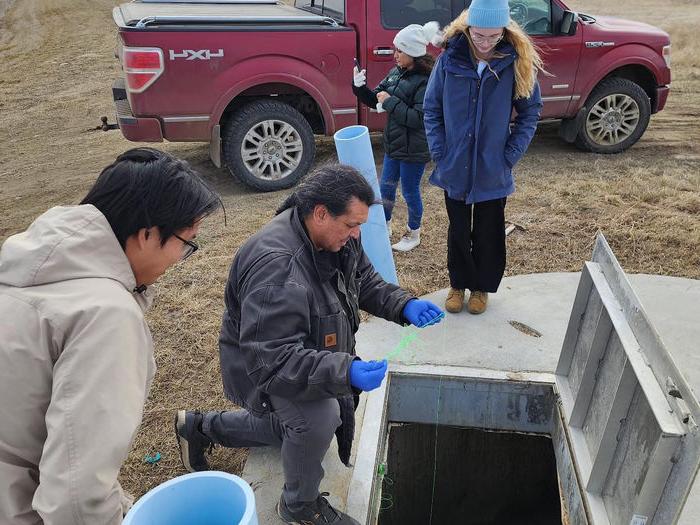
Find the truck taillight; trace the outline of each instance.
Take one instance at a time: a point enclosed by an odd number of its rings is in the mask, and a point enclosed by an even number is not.
[[[671,67],[671,46],[670,44],[668,45],[663,47],[663,52],[662,50],[663,57],[668,68],[670,69]]]
[[[126,86],[129,92],[136,93],[141,93],[154,83],[164,70],[164,61],[162,49],[156,48],[135,48],[123,47],[122,52],[122,63],[126,78]]]

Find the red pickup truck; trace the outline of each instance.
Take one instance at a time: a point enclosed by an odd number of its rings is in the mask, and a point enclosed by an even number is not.
[[[226,165],[234,176],[260,190],[276,190],[294,185],[308,170],[315,155],[314,134],[330,135],[342,127],[360,123],[375,131],[383,129],[386,116],[359,104],[351,90],[353,61],[356,57],[367,70],[368,85],[376,85],[393,65],[392,39],[398,30],[408,24],[435,20],[444,26],[466,8],[472,0],[296,0],[296,6],[270,0],[172,0],[168,1],[138,0],[115,7],[112,14],[118,29],[118,54],[124,74],[112,88],[121,133],[131,141],[209,141],[211,158],[216,166]],[[510,0],[511,16],[523,26],[541,48],[549,75],[539,77],[544,104],[542,120],[561,120],[560,136],[585,150],[601,153],[621,152],[636,142],[646,129],[651,115],[665,107],[670,83],[670,38],[664,31],[643,23],[571,12],[561,0]]]

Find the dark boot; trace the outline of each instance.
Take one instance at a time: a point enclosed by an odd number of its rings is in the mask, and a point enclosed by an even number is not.
[[[280,518],[288,524],[297,525],[324,525],[328,524],[341,525],[360,525],[358,521],[332,507],[325,497],[330,494],[324,492],[319,495],[316,501],[307,503],[301,510],[294,512],[289,510],[283,496],[281,497],[277,507],[277,513]]]
[[[188,411],[180,410],[176,413],[174,424],[176,437],[182,462],[185,468],[190,472],[209,470],[209,465],[205,456],[205,452],[211,453],[214,443],[202,433],[201,427],[203,416],[199,411]]]

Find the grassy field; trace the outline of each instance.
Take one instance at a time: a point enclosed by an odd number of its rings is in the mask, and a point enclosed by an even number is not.
[[[673,85],[667,108],[653,117],[646,135],[628,153],[612,156],[585,154],[558,140],[555,126],[543,125],[517,171],[518,191],[509,199],[506,218],[525,227],[508,236],[508,275],[538,272],[577,271],[591,252],[595,231],[603,230],[626,271],[700,278],[700,47],[695,36],[700,23],[700,5],[693,0],[576,1],[569,5],[584,12],[622,16],[660,26],[671,34],[673,45]],[[38,215],[53,205],[78,203],[98,174],[117,154],[133,146],[116,132],[95,131],[101,115],[113,115],[110,86],[119,69],[113,54],[116,39],[110,11],[116,2],[105,0],[21,0],[9,6],[0,25],[0,240],[25,228]],[[286,193],[256,194],[232,179],[228,172],[211,166],[205,144],[163,144],[158,146],[190,161],[221,193],[227,209],[227,224],[220,213],[206,222],[202,231],[202,251],[167,274],[159,285],[159,296],[148,317],[154,334],[158,370],[145,411],[143,425],[121,477],[124,487],[137,495],[181,472],[172,433],[172,415],[177,408],[230,409],[223,396],[218,365],[217,339],[223,304],[223,291],[230,260],[243,241],[267,222]],[[426,184],[423,244],[413,252],[395,256],[400,282],[418,295],[448,286],[445,243],[446,217],[440,191]],[[246,451],[216,450],[212,461],[216,468],[238,473],[245,458]],[[334,158],[334,148],[329,138],[318,140],[319,163]],[[164,459],[154,466],[142,462],[145,454],[160,451]],[[399,203],[396,224],[405,220],[405,206]],[[382,156],[380,140],[375,138],[377,160]]]

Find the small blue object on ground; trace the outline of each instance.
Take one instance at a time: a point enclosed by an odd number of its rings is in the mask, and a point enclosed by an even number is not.
[[[155,464],[159,462],[161,459],[161,455],[158,451],[156,453],[152,455],[146,454],[144,458],[144,462],[151,464]]]
[[[208,471],[188,474],[174,478],[156,487],[144,495],[130,510],[123,521],[123,525],[258,525],[253,491],[245,481],[235,475],[216,471]]]

